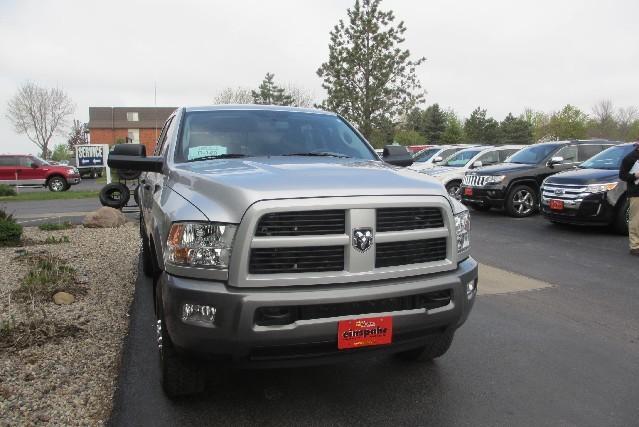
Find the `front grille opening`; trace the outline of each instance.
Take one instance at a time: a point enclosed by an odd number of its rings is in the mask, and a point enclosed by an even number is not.
[[[407,241],[401,241],[382,243],[378,243],[376,249],[375,267],[379,268],[412,264],[438,261],[446,259],[447,245],[446,238],[435,238],[431,239],[426,239]]]
[[[262,326],[287,325],[299,320],[309,320],[354,315],[372,314],[410,310],[422,308],[430,310],[446,306],[450,303],[452,295],[450,290],[442,290],[422,294],[391,298],[343,303],[326,304],[295,306],[261,307],[255,311],[255,325]]]
[[[293,236],[314,235],[345,234],[345,210],[318,210],[312,211],[276,212],[267,214],[261,217],[255,232],[255,236]]]
[[[420,229],[439,228],[444,226],[443,217],[440,209],[433,207],[401,207],[397,208],[378,208],[376,214],[376,231],[378,232],[411,230]]]
[[[344,246],[320,246],[318,247],[298,247],[276,248],[255,248],[251,249],[249,265],[249,274],[255,274],[299,273],[310,272],[344,271]]]

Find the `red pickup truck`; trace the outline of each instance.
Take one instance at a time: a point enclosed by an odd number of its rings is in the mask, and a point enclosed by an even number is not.
[[[35,187],[44,186],[55,192],[64,191],[68,190],[71,185],[78,184],[81,180],[78,169],[74,167],[59,165],[53,165],[44,160],[32,155],[20,154],[0,154],[0,184],[15,185],[26,187]]]

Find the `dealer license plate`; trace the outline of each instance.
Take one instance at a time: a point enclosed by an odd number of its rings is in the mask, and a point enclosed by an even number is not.
[[[551,199],[549,202],[549,208],[552,210],[563,210],[564,208],[564,202],[563,200]]]
[[[392,342],[392,317],[388,316],[384,317],[378,317],[338,321],[338,349],[346,349],[389,344]]]
[[[464,195],[468,196],[472,196],[473,194],[473,189],[471,188],[464,188]]]

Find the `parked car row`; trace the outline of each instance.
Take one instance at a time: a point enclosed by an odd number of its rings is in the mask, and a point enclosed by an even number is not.
[[[409,168],[434,177],[444,184],[449,194],[476,210],[488,211],[492,208],[502,209],[512,217],[528,217],[540,211],[552,223],[567,223],[581,225],[600,225],[611,226],[619,233],[627,233],[629,210],[629,204],[626,195],[626,184],[618,179],[619,169],[622,159],[633,150],[633,145],[605,140],[576,140],[540,143],[529,146],[443,146],[426,148],[413,156],[414,163]]]

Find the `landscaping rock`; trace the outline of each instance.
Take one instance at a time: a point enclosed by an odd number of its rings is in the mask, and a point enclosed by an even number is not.
[[[67,305],[71,304],[75,301],[75,297],[71,294],[66,292],[57,292],[57,293],[53,295],[53,299],[56,305]]]
[[[84,218],[83,223],[84,227],[91,228],[115,228],[125,224],[126,222],[126,217],[119,210],[104,206],[95,211],[90,213]]]

